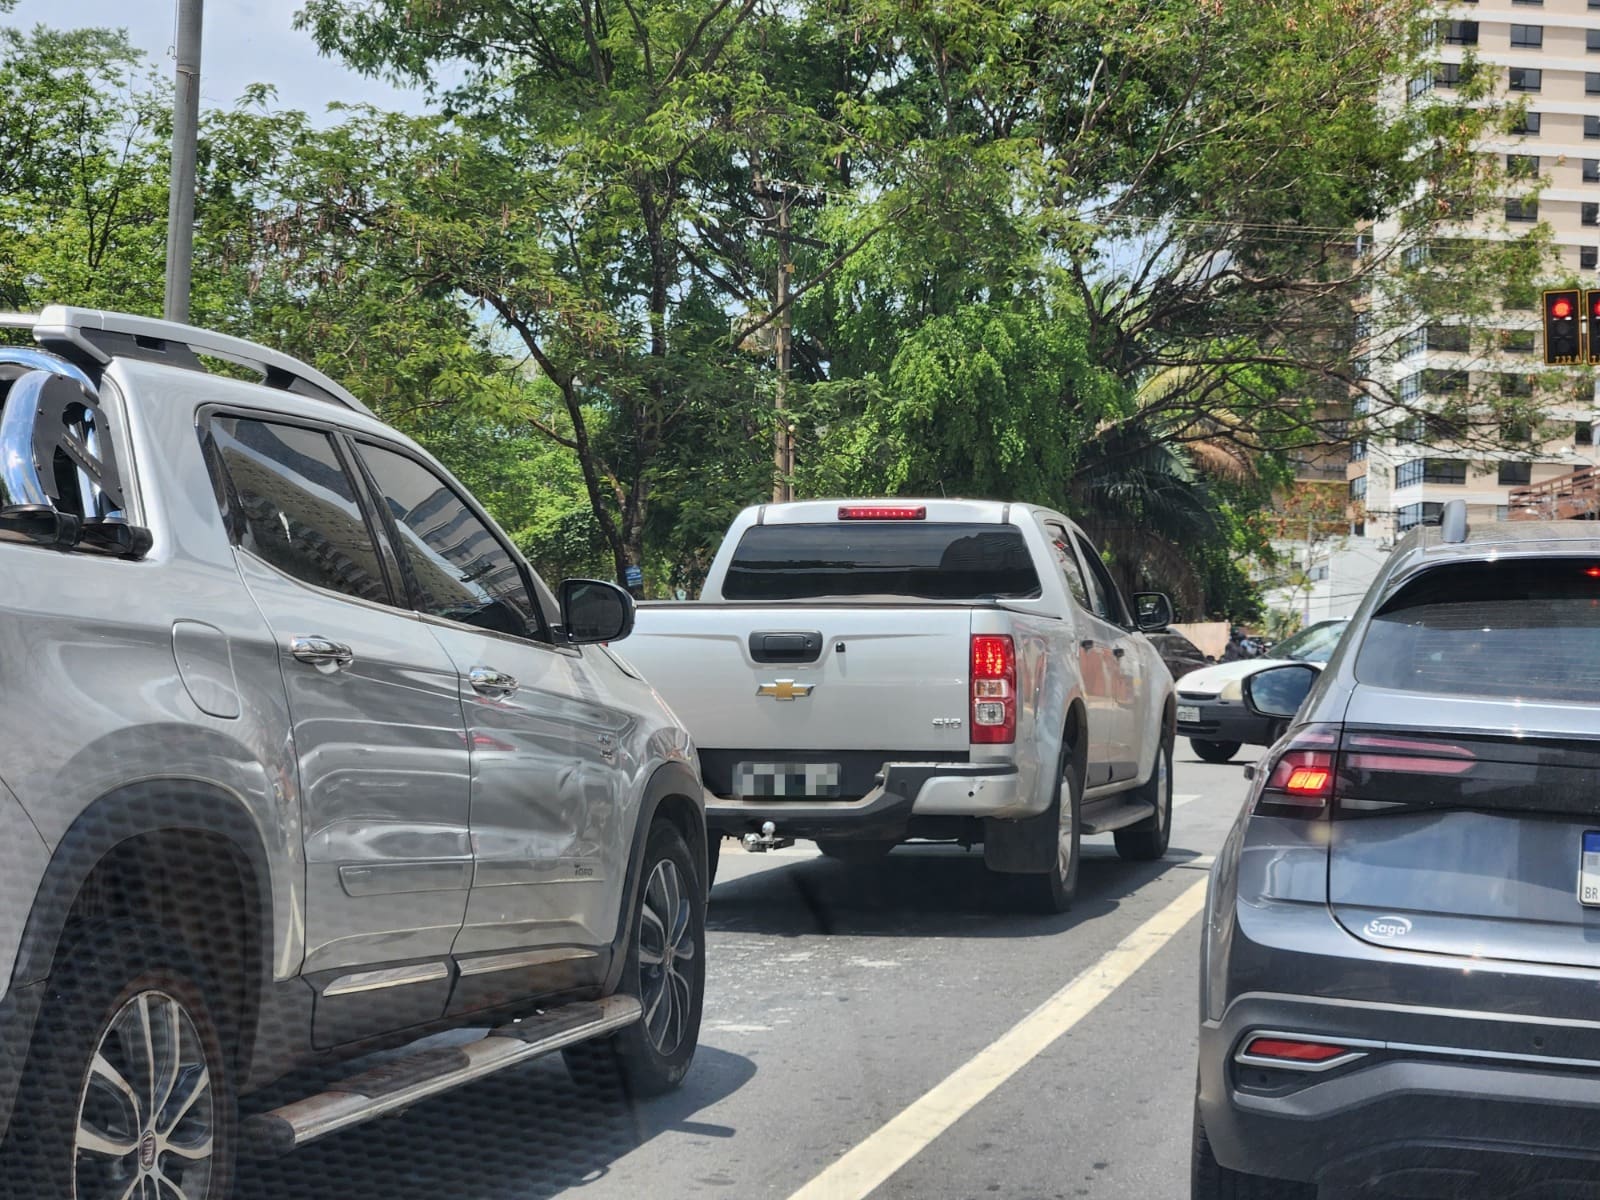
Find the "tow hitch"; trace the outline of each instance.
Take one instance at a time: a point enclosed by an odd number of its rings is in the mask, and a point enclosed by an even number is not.
[[[760,833],[748,833],[742,836],[742,844],[747,852],[760,853],[784,848],[794,844],[794,838],[778,836],[774,822],[767,821],[762,824]]]

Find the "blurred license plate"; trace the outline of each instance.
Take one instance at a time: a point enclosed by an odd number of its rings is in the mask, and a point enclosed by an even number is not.
[[[1578,896],[1582,904],[1589,906],[1600,906],[1600,831],[1587,831],[1582,836],[1578,890]]]
[[[839,763],[803,763],[741,762],[736,765],[734,773],[734,793],[741,798],[792,798],[837,796],[840,792],[841,769]]]
[[[1200,712],[1198,707],[1179,705],[1176,711],[1178,720],[1186,722],[1198,722],[1200,719]]]

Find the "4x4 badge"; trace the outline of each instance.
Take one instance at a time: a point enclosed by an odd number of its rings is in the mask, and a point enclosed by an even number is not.
[[[757,695],[761,697],[771,697],[780,701],[788,701],[809,696],[815,685],[809,684],[799,684],[789,679],[781,679],[758,687]]]

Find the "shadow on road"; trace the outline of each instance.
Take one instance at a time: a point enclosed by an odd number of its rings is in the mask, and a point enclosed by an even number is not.
[[[1115,910],[1122,899],[1170,871],[1194,872],[1184,866],[1200,856],[1194,851],[1173,847],[1165,859],[1154,862],[1127,862],[1108,847],[1088,843],[1083,847],[1077,898],[1069,913],[1046,916],[1029,911],[1022,880],[988,872],[979,849],[963,855],[932,847],[903,847],[869,866],[851,866],[820,857],[716,884],[706,920],[713,931],[750,932],[781,936],[802,936],[820,933],[891,937],[937,936],[967,938],[1034,937],[1067,929]]]
[[[693,1121],[694,1114],[738,1090],[754,1076],[756,1065],[745,1057],[702,1045],[682,1090],[654,1100],[632,1103],[614,1087],[592,1081],[574,1083],[557,1056],[513,1069],[420,1104],[401,1115],[338,1134],[279,1159],[240,1160],[237,1200],[439,1200],[544,1200],[605,1176],[614,1162],[661,1133],[674,1130],[702,1138],[733,1137],[733,1129]]]

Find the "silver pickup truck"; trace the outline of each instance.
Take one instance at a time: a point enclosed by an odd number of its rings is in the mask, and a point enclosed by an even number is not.
[[[714,862],[719,836],[738,837],[757,850],[798,837],[816,839],[825,854],[866,860],[911,837],[981,843],[990,869],[1024,875],[1039,905],[1054,912],[1068,905],[1076,887],[1080,835],[1113,831],[1122,856],[1144,860],[1165,854],[1170,829],[1174,696],[1170,673],[1140,628],[1163,628],[1171,617],[1171,603],[1159,593],[1139,594],[1132,614],[1092,545],[1066,516],[1029,504],[933,499],[807,502],[749,508],[735,520],[719,549],[699,601],[642,605],[625,654],[685,721],[699,748]]]
[[[553,596],[457,481],[333,381],[279,352],[204,330],[112,313],[55,306],[33,316],[0,315],[0,325],[38,344],[0,346],[0,663],[0,1194],[43,1198],[224,1200],[237,1151],[280,1152],[554,1050],[614,1070],[636,1094],[677,1085],[695,1052],[704,978],[705,829],[691,741],[653,691],[600,644],[627,636],[633,601],[611,583],[570,580]],[[415,1050],[329,1085],[321,1079],[238,1122],[237,1101],[301,1065],[403,1044],[453,1026],[490,1027],[480,1040]],[[207,371],[218,359],[247,368],[255,381]]]

